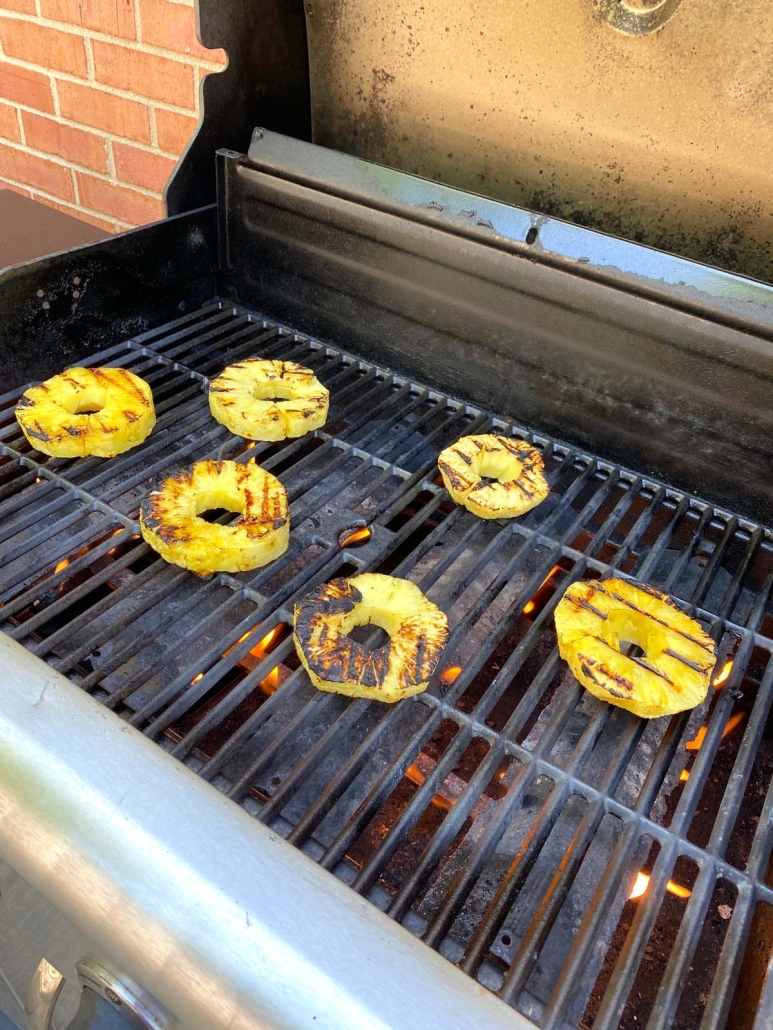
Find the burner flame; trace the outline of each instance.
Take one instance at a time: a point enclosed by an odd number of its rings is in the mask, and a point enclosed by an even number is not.
[[[198,673],[191,682],[190,685],[192,686],[199,682],[203,679],[204,673]]]
[[[726,662],[721,671],[714,680],[713,684],[715,688],[721,687],[728,679],[733,667],[733,660],[731,659]]]
[[[278,637],[281,631],[281,626],[277,625],[264,636],[250,652],[255,657],[261,657],[268,653],[268,650]]]
[[[539,593],[558,570],[559,572],[562,566],[556,565],[542,582],[535,593],[534,597],[523,607],[523,614],[527,615],[534,611],[536,607],[536,599]]]
[[[744,720],[746,713],[742,712],[736,712],[730,716],[722,734],[722,739],[725,739]],[[698,751],[704,743],[707,730],[707,726],[702,726],[693,740],[686,742],[685,747],[687,751]]]
[[[363,527],[356,530],[348,536],[340,543],[340,547],[342,548],[356,544],[362,544],[370,540],[372,536],[372,530],[368,527]]]
[[[413,763],[406,771],[404,775],[411,782],[417,786],[422,786],[426,779],[426,775],[417,763]],[[454,802],[440,794],[435,793],[431,801],[431,805],[448,812],[452,809]]]
[[[650,876],[642,872],[638,872],[631,891],[629,895],[629,900],[637,900],[643,896],[648,890],[650,882]],[[666,885],[666,890],[675,896],[684,899],[688,898],[692,895],[690,890],[678,884],[673,881],[669,880]]]
[[[56,565],[54,572],[56,574],[68,567],[70,563],[69,559],[65,558]]]
[[[439,675],[440,682],[448,686],[454,683],[462,671],[462,667],[458,666],[451,666],[442,671]]]

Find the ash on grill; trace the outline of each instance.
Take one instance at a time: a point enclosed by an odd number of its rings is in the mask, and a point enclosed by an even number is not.
[[[110,461],[45,459],[28,448],[12,416],[18,391],[4,398],[0,427],[0,540],[4,549],[0,587],[3,628],[252,813],[543,1027],[720,1026],[730,1008],[751,1027],[770,958],[773,893],[770,870],[773,752],[769,723],[773,688],[773,548],[769,534],[751,523],[288,332],[238,308],[216,304],[92,358],[91,363],[126,366],[153,385],[159,427],[144,447]],[[717,640],[721,671],[705,705],[691,713],[645,723],[584,693],[558,658],[551,614],[568,583],[612,572],[644,580],[680,598]],[[291,640],[292,602],[314,584],[365,569],[412,578],[449,615],[451,638],[428,692],[393,707],[313,691],[295,655]],[[206,457],[256,461],[283,480],[291,506],[290,550],[266,569],[204,581],[162,562],[139,537],[136,516],[140,498],[175,467]],[[211,420],[203,387],[207,376],[245,355],[294,360],[310,367],[332,393],[326,428],[300,440],[246,445]],[[520,435],[542,450],[552,493],[544,504],[513,523],[483,523],[448,501],[437,475],[436,454],[464,433],[492,431]]]

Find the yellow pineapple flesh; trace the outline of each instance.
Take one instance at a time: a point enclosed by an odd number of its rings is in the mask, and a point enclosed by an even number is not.
[[[454,501],[484,519],[518,517],[540,504],[549,494],[549,486],[544,475],[544,465],[541,453],[523,440],[491,434],[464,437],[440,453],[438,465],[445,486]]]
[[[128,370],[120,368],[89,368],[75,367],[25,391],[16,407],[16,418],[27,440],[36,449],[53,457],[72,458],[89,456],[111,457],[130,449],[143,442],[153,429],[156,421],[151,388],[146,382]]]
[[[682,611],[670,596],[648,586],[612,578],[604,580],[576,582],[568,588],[555,609],[555,622],[560,654],[567,662],[578,681],[596,697],[626,709],[643,718],[654,718],[691,709],[705,700],[716,659],[716,644],[698,622]],[[640,656],[623,653],[633,643],[645,652]]]
[[[146,542],[167,561],[202,575],[218,572],[242,572],[265,565],[285,552],[289,543],[289,518],[286,491],[278,479],[256,465],[227,461],[204,460],[182,470],[166,479],[159,490],[151,493],[142,503],[140,513],[141,532]],[[234,525],[211,523],[198,516],[203,512],[219,508],[243,513]]]
[[[294,640],[298,655],[314,685],[321,690],[392,703],[425,690],[440,658],[448,637],[448,623],[445,615],[413,582],[386,575],[365,573],[350,579],[338,579],[320,586],[295,605]],[[390,635],[390,641],[372,652],[349,636],[354,627],[369,624],[380,626]]]
[[[209,404],[213,417],[236,435],[258,441],[274,441],[302,436],[324,425],[328,414],[329,393],[309,369],[294,362],[264,359],[247,359],[228,367],[209,384]]]

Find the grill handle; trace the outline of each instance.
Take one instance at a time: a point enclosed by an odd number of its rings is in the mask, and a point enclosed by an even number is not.
[[[79,1009],[65,1030],[170,1030],[178,1022],[152,999],[136,987],[95,961],[85,958],[77,962],[76,969],[82,990]],[[66,981],[65,976],[46,960],[42,958],[29,984],[25,1001],[25,1011],[28,1030],[52,1030],[55,1007]]]

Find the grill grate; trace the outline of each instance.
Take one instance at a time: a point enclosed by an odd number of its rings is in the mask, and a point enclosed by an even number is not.
[[[773,1017],[747,943],[770,938],[773,750],[768,733],[773,687],[773,541],[760,526],[371,366],[237,308],[216,303],[92,358],[89,363],[125,366],[152,383],[158,427],[143,447],[111,460],[46,460],[28,448],[12,416],[18,392],[0,399],[0,597],[4,630],[28,647],[541,1026],[724,1026],[735,991],[752,992],[764,1025]],[[590,697],[558,659],[551,613],[568,583],[612,572],[647,581],[679,597],[715,638],[727,675],[700,710],[646,723]],[[365,569],[412,578],[448,614],[452,633],[441,667],[426,693],[393,707],[314,692],[292,651],[292,601],[318,582]],[[282,559],[253,573],[202,580],[162,562],[140,539],[135,514],[145,491],[174,468],[204,457],[253,459],[282,478],[291,504],[292,544]],[[307,363],[332,391],[326,429],[301,440],[248,445],[212,421],[202,385],[226,364],[252,354]],[[511,524],[482,522],[449,502],[437,476],[436,453],[462,434],[491,429],[524,437],[543,450],[552,495],[542,506]],[[639,871],[651,877],[640,900],[628,900]]]

